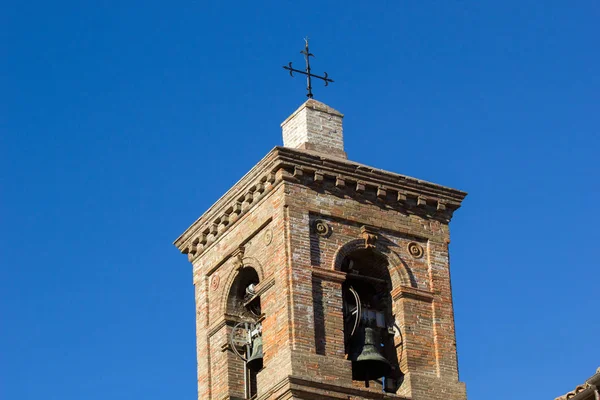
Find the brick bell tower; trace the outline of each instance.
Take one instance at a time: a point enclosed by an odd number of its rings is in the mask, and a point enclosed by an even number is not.
[[[377,399],[466,400],[465,384],[459,382],[448,252],[450,218],[466,196],[465,192],[367,166],[348,160],[343,146],[342,113],[310,98],[282,123],[284,147],[275,147],[174,242],[192,264],[195,289],[199,399]]]

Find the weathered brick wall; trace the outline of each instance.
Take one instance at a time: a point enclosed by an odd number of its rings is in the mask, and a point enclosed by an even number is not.
[[[272,284],[261,296],[262,311],[267,315],[263,323],[263,346],[265,369],[257,374],[258,389],[265,392],[273,381],[280,380],[291,373],[290,355],[284,349],[289,343],[291,325],[288,323],[287,262],[283,212],[281,205],[283,185],[254,203],[252,212],[246,214],[228,231],[217,239],[194,263],[197,311],[197,342],[199,399],[221,399],[230,396],[243,397],[243,363],[232,353],[224,349],[231,331],[231,324],[226,324],[227,300],[230,288],[237,274],[237,257],[233,255],[240,246],[244,248],[242,260],[244,266],[254,268],[259,274],[260,284]]]
[[[447,245],[449,237],[447,225],[435,220],[427,220],[421,216],[390,209],[378,202],[375,191],[366,191],[357,198],[353,188],[337,188],[334,181],[325,180],[316,189],[310,176],[286,185],[291,247],[294,339],[293,344],[294,349],[293,370],[295,375],[335,384],[361,386],[365,384],[350,381],[350,365],[344,359],[343,337],[341,277],[323,278],[314,276],[314,269],[337,270],[336,257],[346,244],[361,242],[361,225],[368,225],[375,228],[378,236],[375,246],[390,259],[394,313],[402,335],[396,335],[395,342],[400,344],[398,358],[406,379],[398,394],[417,399],[465,399],[464,387],[458,379]],[[315,233],[314,223],[318,219],[326,222],[331,231],[327,238]],[[425,252],[421,257],[414,257],[407,251],[410,242],[419,243]],[[380,385],[372,384],[370,391],[381,391]]]
[[[178,247],[188,254],[193,264],[197,314],[197,339],[199,399],[240,399],[243,395],[243,363],[226,347],[234,318],[228,314],[228,295],[241,266],[255,268],[260,279],[257,289],[262,294],[264,369],[257,374],[258,399],[319,399],[332,398],[355,399],[411,398],[417,400],[465,400],[465,388],[458,378],[448,252],[448,222],[462,194],[411,180],[402,187],[381,172],[343,161],[322,160],[309,151],[296,153],[275,149],[233,188],[178,240]],[[344,256],[369,246],[385,263],[391,286],[392,311],[397,328],[393,338],[399,363],[405,379],[396,395],[382,393],[380,385],[372,381],[369,389],[351,379],[351,362],[345,359],[342,305],[342,286],[347,274],[340,269]],[[329,228],[325,235],[315,227],[318,220]],[[422,254],[412,254],[408,245],[420,247]],[[399,176],[398,183],[410,179]]]
[[[306,108],[302,107],[293,114],[282,124],[283,134],[283,142],[285,147],[298,148],[308,141],[307,124],[307,112]]]

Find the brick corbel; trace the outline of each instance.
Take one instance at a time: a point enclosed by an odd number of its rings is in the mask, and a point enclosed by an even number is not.
[[[254,199],[253,191],[248,191],[244,196],[243,202],[242,205],[242,211],[244,212],[248,210],[252,204]]]
[[[231,224],[238,220],[242,212],[242,203],[238,201],[231,206],[231,212],[229,215],[229,219]]]
[[[191,246],[184,250],[184,254],[188,254],[188,261],[192,262],[202,253],[207,242],[207,233],[201,232],[192,242]]]
[[[209,230],[207,237],[207,242],[210,243],[214,242],[218,233],[218,225],[214,222],[210,225]]]
[[[218,232],[221,233],[225,230],[226,230],[230,222],[229,217],[229,213],[226,213],[222,216],[221,216],[218,227]]]
[[[324,178],[324,174],[320,171],[315,171],[314,174],[314,182],[318,184],[320,184],[322,183]]]
[[[254,189],[255,189],[254,193],[255,195],[255,199],[253,200],[256,200],[266,193],[265,186],[266,185],[262,182],[258,182],[255,186]]]
[[[366,187],[364,182],[358,181],[357,183],[356,181],[356,186],[355,191],[358,193],[362,193],[364,192]]]
[[[403,203],[406,202],[407,198],[406,194],[402,192],[399,191],[397,194],[397,200],[399,203]]]
[[[293,176],[298,179],[300,179],[303,175],[303,168],[300,166],[295,166],[294,169]]]

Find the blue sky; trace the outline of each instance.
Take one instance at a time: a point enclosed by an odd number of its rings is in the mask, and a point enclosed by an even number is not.
[[[460,371],[470,399],[554,398],[576,387],[600,365],[600,351],[597,347],[600,264],[598,260],[600,116],[599,4],[593,1],[475,1],[277,2],[178,1],[6,2],[1,18],[0,111],[0,263],[2,275],[0,282],[0,396],[4,399],[192,399],[196,396],[194,300],[190,264],[170,243],[263,156],[282,141],[279,124],[305,100],[304,80],[290,77],[281,67],[291,61],[301,67],[303,36],[310,35],[314,73],[328,72],[335,82],[326,88],[314,83],[315,98],[345,113],[345,149],[352,160],[470,192],[452,223],[451,265]]]

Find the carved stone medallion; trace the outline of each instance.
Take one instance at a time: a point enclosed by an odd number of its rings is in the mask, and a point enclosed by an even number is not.
[[[329,225],[323,220],[315,220],[314,223],[314,229],[317,234],[324,237],[328,236],[331,231],[331,229]]]
[[[264,234],[263,239],[264,245],[268,246],[272,241],[273,235],[273,233],[271,229],[267,229]]]
[[[216,275],[213,275],[210,282],[210,286],[213,291],[218,289],[220,283],[220,279],[219,275],[215,274]]]
[[[423,247],[417,243],[415,242],[410,242],[408,245],[408,251],[411,256],[415,258],[420,258],[423,256],[424,252]]]

